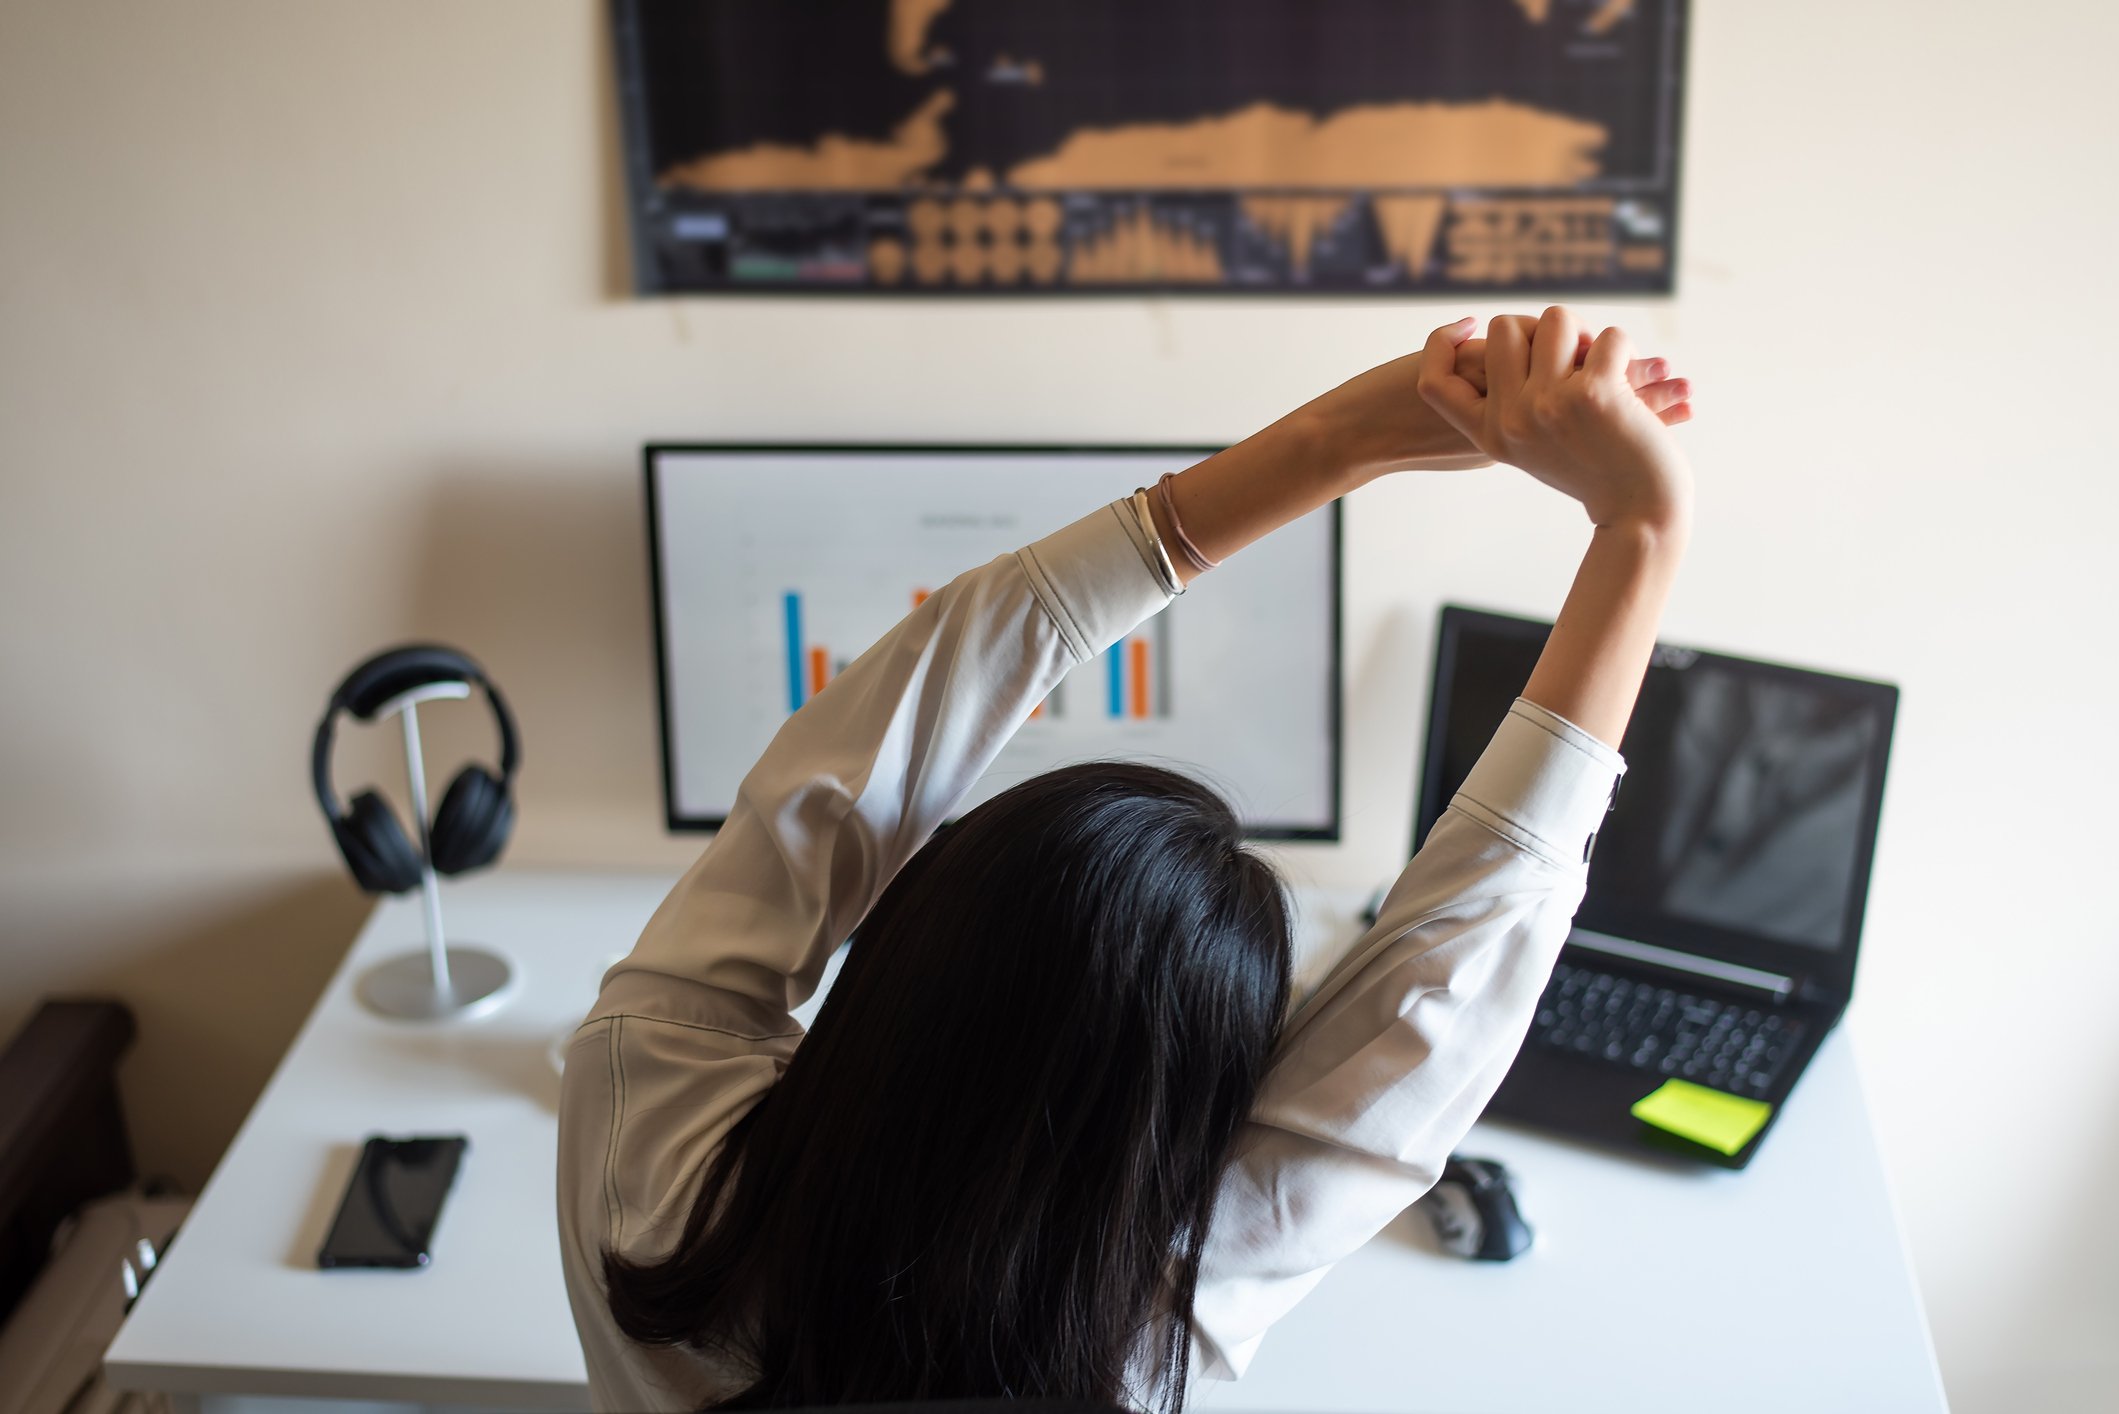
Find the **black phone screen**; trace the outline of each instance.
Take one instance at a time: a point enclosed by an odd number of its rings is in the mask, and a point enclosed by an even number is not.
[[[443,1203],[469,1141],[460,1135],[392,1139],[372,1135],[365,1143],[360,1160],[318,1258],[319,1267],[419,1267],[429,1263],[431,1241]]]

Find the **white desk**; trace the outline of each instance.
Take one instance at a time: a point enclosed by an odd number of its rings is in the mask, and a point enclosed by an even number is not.
[[[606,962],[627,949],[670,883],[666,878],[503,873],[449,886],[450,935],[496,946],[518,962],[521,989],[497,1015],[458,1027],[428,1028],[374,1018],[353,999],[353,981],[372,962],[422,941],[416,902],[388,901],[375,911],[243,1127],[108,1355],[107,1369],[118,1386],[195,1395],[268,1395],[560,1409],[586,1407],[584,1371],[562,1286],[553,1207],[557,1078],[546,1057],[552,1040],[586,1009]],[[1693,1406],[1723,1410],[1943,1410],[1941,1386],[1844,1032],[1827,1043],[1758,1159],[1741,1175],[1632,1160],[1497,1125],[1480,1125],[1463,1148],[1510,1164],[1538,1242],[1513,1264],[1472,1264],[1436,1253],[1417,1214],[1402,1218],[1344,1264],[1272,1334],[1243,1382],[1201,1385],[1193,1401],[1204,1411],[1626,1411]],[[434,1266],[416,1273],[315,1270],[313,1259],[367,1133],[466,1132],[472,1145],[436,1236]],[[1347,935],[1351,898],[1308,896],[1306,942]]]

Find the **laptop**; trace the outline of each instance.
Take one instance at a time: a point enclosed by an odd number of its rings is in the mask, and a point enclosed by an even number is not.
[[[1898,694],[1892,685],[1659,644],[1622,745],[1629,767],[1593,844],[1587,892],[1523,1046],[1486,1112],[1624,1149],[1648,1149],[1737,1170],[1748,1165],[1851,996]],[[1551,628],[1550,622],[1446,606],[1441,615],[1414,845],[1426,837],[1523,687]],[[1739,1115],[1741,1124],[1703,1142],[1635,1115],[1637,1104],[1659,1119],[1672,1098]]]

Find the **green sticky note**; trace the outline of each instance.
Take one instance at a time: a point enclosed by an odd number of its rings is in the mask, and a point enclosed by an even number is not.
[[[1772,1112],[1772,1106],[1761,1101],[1733,1095],[1674,1078],[1632,1106],[1631,1113],[1648,1124],[1733,1156],[1763,1127]]]

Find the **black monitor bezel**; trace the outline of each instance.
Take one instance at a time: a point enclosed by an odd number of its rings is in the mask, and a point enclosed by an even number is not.
[[[1724,927],[1662,916],[1643,924],[1600,928],[1630,939],[1796,979],[1799,994],[1845,1000],[1851,993],[1865,921],[1900,689],[1888,683],[1658,642],[1657,657],[1680,652],[1744,675],[1782,681],[1829,681],[1835,689],[1865,700],[1882,714],[1883,738],[1865,781],[1859,836],[1859,863],[1845,916],[1842,945],[1828,951]],[[1413,840],[1415,850],[1445,809],[1441,768],[1448,726],[1446,710],[1453,688],[1460,641],[1468,629],[1543,641],[1551,621],[1448,604],[1440,610]],[[1579,919],[1586,928],[1599,923]]]
[[[656,479],[656,459],[663,454],[918,455],[1175,455],[1203,460],[1225,449],[1219,445],[1164,443],[755,442],[658,442],[643,443],[642,462],[663,805],[665,829],[671,833],[709,832],[723,827],[727,816],[681,815],[676,799],[665,590]],[[1331,585],[1330,669],[1328,679],[1330,819],[1326,826],[1244,825],[1245,838],[1267,842],[1339,843],[1344,817],[1343,625],[1344,621],[1343,502],[1328,505]]]

